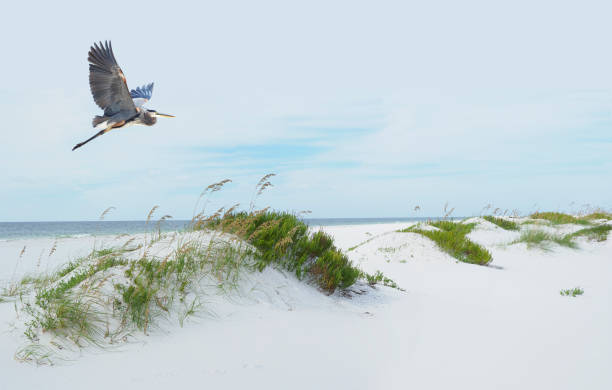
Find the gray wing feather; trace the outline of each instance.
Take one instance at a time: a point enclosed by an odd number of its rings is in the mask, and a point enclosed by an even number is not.
[[[112,116],[122,111],[126,114],[136,114],[137,112],[129,92],[124,75],[115,59],[110,42],[101,43],[91,47],[88,57],[90,71],[89,76],[90,87],[94,100],[99,107],[103,109],[105,116]]]

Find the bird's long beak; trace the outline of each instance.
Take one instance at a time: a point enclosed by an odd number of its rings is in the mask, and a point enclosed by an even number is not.
[[[175,117],[174,115],[159,113],[160,112],[156,113],[156,116],[158,116],[170,118],[174,118]]]

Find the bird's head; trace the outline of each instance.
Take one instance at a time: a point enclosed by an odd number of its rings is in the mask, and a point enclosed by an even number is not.
[[[175,116],[173,115],[160,113],[155,110],[146,110],[150,113],[155,117],[161,117],[174,118]]]
[[[174,116],[173,115],[160,113],[155,110],[146,109],[144,116],[144,120],[145,124],[150,125],[152,125],[156,123],[157,119],[157,117],[161,117],[174,118]]]

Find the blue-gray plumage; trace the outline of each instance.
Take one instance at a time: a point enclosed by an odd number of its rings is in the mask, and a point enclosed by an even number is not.
[[[137,89],[132,89],[130,92],[132,99],[141,98],[145,99],[150,100],[153,91],[154,83],[149,84],[145,86],[135,88]]]
[[[151,126],[155,124],[158,117],[173,117],[172,115],[159,113],[154,110],[150,110],[143,107],[151,98],[154,84],[152,83],[135,89],[129,90],[123,73],[116,61],[110,42],[95,44],[91,48],[88,55],[89,67],[89,84],[95,102],[105,113],[101,116],[95,116],[92,122],[93,127],[101,130],[89,139],[74,146],[73,151],[97,137],[113,129],[135,124]]]

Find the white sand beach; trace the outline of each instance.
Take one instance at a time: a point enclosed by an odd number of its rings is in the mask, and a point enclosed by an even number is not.
[[[16,313],[17,301],[0,302],[0,389],[174,389],[201,388],[224,389],[568,389],[612,389],[612,336],[612,240],[597,242],[579,239],[577,250],[554,245],[547,251],[522,244],[507,245],[519,236],[478,218],[478,225],[467,237],[490,250],[493,260],[489,267],[463,263],[440,250],[433,241],[418,234],[396,232],[407,223],[323,227],[353,262],[368,273],[380,270],[406,291],[381,286],[357,285],[350,296],[337,292],[329,296],[297,279],[292,273],[270,268],[241,277],[239,292],[228,296],[211,294],[201,310],[180,326],[173,321],[163,321],[146,335],[134,334],[128,341],[110,349],[87,347],[72,354],[70,359],[47,367],[15,361],[15,352],[27,341],[23,335],[23,314]],[[24,239],[0,241],[0,280],[5,284],[30,272],[49,271],[96,248],[119,246],[132,237],[100,237]],[[577,297],[560,296],[560,290],[580,286],[585,293]],[[582,228],[573,224],[549,228],[570,232]],[[145,235],[136,235],[135,243]]]

